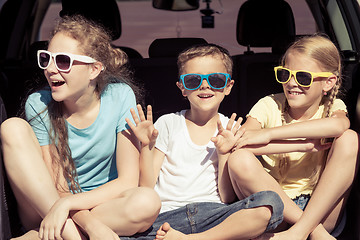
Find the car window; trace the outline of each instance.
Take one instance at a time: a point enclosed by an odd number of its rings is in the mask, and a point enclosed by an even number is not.
[[[327,5],[326,7],[329,14],[330,20],[333,27],[336,38],[339,44],[340,49],[343,50],[352,50],[351,42],[350,42],[348,30],[346,26],[340,10],[338,4],[336,0],[330,0]]]
[[[247,49],[236,42],[236,27],[237,15],[240,7],[246,0],[212,0],[210,8],[219,13],[214,14],[215,24],[215,28],[201,28],[201,14],[199,10],[206,8],[206,3],[200,0],[200,9],[192,11],[174,12],[156,9],[152,8],[152,0],[139,0],[135,1],[123,0],[118,0],[122,24],[122,33],[120,38],[113,43],[116,45],[130,47],[140,52],[143,57],[148,57],[148,48],[152,41],[157,38],[198,37],[203,38],[209,42],[219,44],[228,49],[232,55],[241,54]],[[292,8],[295,20],[297,35],[311,34],[316,31],[316,24],[307,5],[305,0],[286,0]],[[57,18],[61,9],[61,3],[53,2],[49,8],[42,25],[40,35],[41,40],[47,40],[55,18]],[[258,48],[251,49],[256,52],[265,51],[270,51],[270,49]]]

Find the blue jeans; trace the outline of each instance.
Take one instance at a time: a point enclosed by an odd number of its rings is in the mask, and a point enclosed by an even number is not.
[[[341,218],[341,220],[331,233],[331,234],[333,237],[337,237],[341,234],[345,227],[347,214],[346,213],[346,209],[344,209],[344,212],[342,216],[340,216]],[[292,199],[300,209],[304,210],[306,207],[311,197],[311,195],[310,194],[304,195],[306,194],[303,194],[299,196],[293,199]]]
[[[302,210],[304,210],[306,207],[310,199],[310,195],[308,194],[304,195],[306,194],[301,194],[301,195],[293,199],[292,199],[298,207]]]
[[[122,240],[129,239],[138,239],[147,240],[154,239],[156,235],[156,232],[164,222],[168,222],[171,226],[173,228],[185,234],[187,234],[203,232],[216,226],[234,213],[240,210],[262,206],[272,206],[272,215],[266,230],[267,232],[274,229],[283,221],[283,203],[279,196],[275,193],[270,191],[262,191],[264,192],[259,192],[252,195],[247,198],[228,205],[220,203],[204,202],[192,203],[180,208],[162,213],[158,217],[152,226],[148,230],[143,233],[137,234],[131,237],[121,237]]]

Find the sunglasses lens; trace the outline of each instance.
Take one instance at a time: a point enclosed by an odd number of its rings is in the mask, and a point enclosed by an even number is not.
[[[221,89],[225,87],[227,82],[227,79],[226,75],[218,73],[213,74],[209,75],[208,80],[209,78],[209,82],[212,88],[219,89]]]
[[[311,81],[312,77],[310,73],[306,72],[303,72],[301,71],[296,73],[296,79],[299,84],[303,86],[309,86],[311,85]]]
[[[42,68],[47,68],[49,64],[50,60],[50,56],[49,54],[45,52],[41,52],[38,56],[38,60],[39,64]]]
[[[186,88],[192,90],[190,89],[195,89],[199,87],[201,83],[201,76],[193,74],[188,75],[184,76],[183,82]]]
[[[71,60],[69,56],[62,54],[60,54],[55,57],[55,61],[58,68],[62,70],[69,70],[70,68],[70,66]]]
[[[290,76],[290,72],[286,69],[277,69],[276,73],[278,81],[284,83],[288,81],[286,80],[288,80]]]

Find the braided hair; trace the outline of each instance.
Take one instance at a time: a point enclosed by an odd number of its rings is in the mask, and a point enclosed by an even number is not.
[[[320,105],[324,105],[324,110],[322,116],[322,118],[330,117],[330,111],[333,104],[339,93],[342,82],[341,73],[341,59],[339,51],[332,41],[327,36],[318,33],[311,36],[302,37],[293,43],[287,50],[281,60],[281,65],[284,66],[289,53],[296,52],[311,58],[326,72],[331,72],[338,78],[332,89],[325,93],[323,95]],[[310,187],[315,187],[322,172],[325,167],[328,151],[329,150],[323,152],[316,168],[310,178],[308,185]],[[279,171],[281,177],[280,182],[285,179],[290,167],[290,162],[288,154],[280,154]],[[289,112],[290,106],[285,98],[285,105],[282,111],[281,117],[282,121],[282,125],[286,125],[286,116]],[[327,140],[321,139],[322,143]]]

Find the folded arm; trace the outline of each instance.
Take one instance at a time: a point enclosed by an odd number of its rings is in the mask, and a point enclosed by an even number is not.
[[[70,192],[65,179],[61,173],[57,178],[56,181],[59,187],[59,192],[60,198],[56,201],[42,221],[39,232],[40,236],[53,232],[55,236],[59,236],[62,228],[66,221],[66,219],[70,217],[70,212],[73,220],[85,231],[91,231],[95,229],[89,228],[92,222],[99,222],[93,217],[89,211],[93,208],[107,201],[121,196],[122,192],[128,189],[133,188],[138,186],[139,168],[139,159],[138,142],[135,136],[127,130],[125,130],[117,134],[116,161],[118,176],[119,177],[91,191],[72,194]]]
[[[244,125],[242,126],[244,133],[237,143],[235,149],[243,148],[256,149],[262,149],[262,154],[281,153],[299,151],[301,152],[306,151],[314,151],[323,149],[329,147],[329,143],[322,146],[315,140],[325,138],[329,138],[341,136],[350,126],[350,123],[344,111],[336,111],[331,117],[304,121],[282,126],[270,128],[262,129],[260,124],[256,119],[249,117]]]

